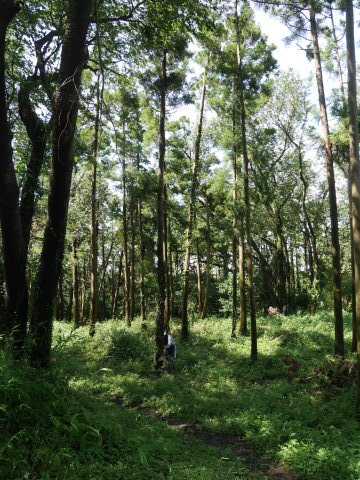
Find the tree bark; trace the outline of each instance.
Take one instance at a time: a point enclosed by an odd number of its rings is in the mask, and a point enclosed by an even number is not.
[[[141,328],[144,329],[146,328],[146,321],[145,298],[145,248],[143,226],[143,220],[142,205],[141,194],[142,193],[138,192],[137,197],[137,214],[138,226],[139,244],[140,266],[139,291],[140,289],[140,310]],[[140,155],[138,152],[137,157],[137,164],[138,176],[140,173]],[[138,127],[140,131],[140,128],[138,123]]]
[[[196,272],[197,282],[198,302],[198,311],[201,312],[203,308],[203,295],[202,286],[201,265],[201,259],[200,252],[199,243],[197,240],[196,245],[196,260],[197,258],[196,265]]]
[[[25,271],[26,267],[26,248],[22,228],[19,204],[19,190],[13,162],[12,135],[7,116],[7,107],[5,73],[5,57],[6,35],[9,24],[20,10],[19,2],[11,0],[0,0],[0,133],[0,215],[4,263],[4,270],[6,286],[5,309],[5,316],[0,322],[0,329],[5,333],[12,336],[14,340],[14,354],[18,356],[25,341],[27,322],[27,304],[26,299],[27,291]]]
[[[80,326],[80,311],[79,290],[79,277],[78,258],[77,253],[78,243],[78,239],[74,237],[73,244],[73,303],[73,315],[74,327],[77,328]]]
[[[240,221],[239,250],[239,298],[240,314],[237,327],[237,331],[243,336],[246,336],[248,333],[247,321],[246,302],[246,287],[244,253],[244,219],[242,213],[239,220]]]
[[[249,190],[249,161],[247,147],[246,124],[246,115],[244,97],[244,87],[242,67],[241,48],[239,24],[238,11],[237,13],[238,4],[238,0],[235,0],[235,20],[237,51],[238,68],[239,90],[240,115],[241,123],[241,136],[243,160],[244,201],[245,209],[245,224],[246,246],[246,261],[248,277],[248,289],[250,312],[251,340],[251,359],[257,360],[257,331],[255,305],[254,297],[253,276],[252,251],[251,220],[251,206]]]
[[[167,202],[168,204],[168,198],[166,184],[164,187],[164,258],[166,269],[165,268],[166,286],[165,308],[164,315],[164,329],[166,330],[169,328],[171,315],[170,304],[170,277],[168,257],[169,244],[168,233],[168,224],[169,220]]]
[[[210,207],[209,203],[210,201],[207,192],[205,192],[205,199],[206,221],[206,255],[205,278],[205,282],[203,302],[201,314],[202,319],[206,318],[207,314],[208,298],[209,289],[210,273],[211,251],[211,238],[210,215]]]
[[[329,136],[329,130],[324,89],[322,73],[320,51],[319,47],[315,12],[311,3],[309,3],[310,21],[313,51],[315,63],[320,112],[323,134],[323,141],[325,149],[327,166],[327,173],[329,193],[330,214],[331,226],[331,242],[333,281],[334,314],[335,328],[335,342],[334,349],[336,355],[344,356],[344,342],[343,327],[342,304],[341,279],[340,249],[338,227],[338,218],[334,170],[332,155],[332,149]]]
[[[125,124],[123,121],[122,136],[122,176],[123,196],[123,200],[122,204],[123,208],[122,216],[123,230],[123,255],[124,277],[124,320],[127,327],[131,327],[130,308],[130,278],[128,252],[128,235],[127,212],[127,204],[126,175],[126,141]]]
[[[232,186],[233,216],[232,225],[233,229],[232,244],[232,327],[231,336],[236,337],[237,315],[237,265],[237,254],[238,236],[237,232],[238,224],[238,218],[237,211],[238,207],[237,202],[237,158],[238,154],[236,128],[236,111],[235,106],[233,106],[232,123],[233,146],[232,157],[233,188]],[[234,84],[233,90],[235,95],[235,82]]]
[[[352,0],[346,0],[345,4],[346,10],[346,30],[347,52],[348,76],[348,100],[349,122],[349,151],[351,171],[352,215],[354,258],[355,282],[356,326],[358,373],[357,389],[356,416],[360,421],[360,316],[360,174],[358,121],[357,100],[356,67],[353,8]]]
[[[30,331],[33,340],[31,352],[32,364],[36,366],[47,366],[51,348],[54,302],[63,259],[68,207],[73,164],[73,142],[79,103],[79,93],[82,71],[87,59],[85,51],[85,44],[92,4],[92,0],[69,0],[67,22],[62,49],[58,84],[55,95],[53,113],[52,154],[52,166],[48,204],[48,217],[44,236],[43,245],[34,293],[33,309],[31,314]]]
[[[123,265],[122,267],[123,257],[123,251],[121,251],[119,265],[118,270],[117,281],[114,294],[112,305],[112,318],[115,319],[116,317],[120,288],[121,280],[121,276]]]
[[[98,209],[97,186],[97,163],[99,140],[101,109],[102,96],[100,93],[100,76],[98,76],[96,86],[96,107],[92,156],[92,169],[93,173],[92,178],[91,201],[91,238],[90,285],[90,299],[89,322],[89,334],[92,338],[95,334],[96,323],[98,319],[99,302],[98,295],[98,233]]]
[[[157,300],[156,330],[155,341],[154,366],[158,370],[163,364],[162,360],[163,354],[164,316],[166,292],[166,266],[164,256],[164,185],[165,153],[166,148],[165,139],[166,102],[167,68],[167,51],[165,48],[162,53],[162,61],[160,75],[160,107],[159,130],[159,154],[158,171],[157,194],[157,281],[158,285]]]
[[[18,94],[19,113],[26,130],[31,143],[31,151],[29,161],[27,167],[25,179],[21,192],[20,210],[26,253],[27,253],[33,216],[35,208],[35,196],[38,189],[38,182],[40,173],[45,157],[49,127],[36,113],[30,100],[30,92],[38,83],[30,77],[21,85]]]

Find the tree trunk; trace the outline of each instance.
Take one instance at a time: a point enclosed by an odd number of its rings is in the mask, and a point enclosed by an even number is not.
[[[26,298],[27,292],[25,272],[26,266],[26,251],[22,228],[19,206],[19,191],[13,162],[12,135],[8,121],[5,76],[5,57],[6,35],[8,26],[20,9],[19,3],[11,0],[0,0],[0,133],[0,216],[3,248],[5,280],[6,284],[5,311],[5,318],[0,321],[0,329],[5,333],[12,336],[14,340],[14,354],[19,355],[25,340],[27,321],[27,305]]]
[[[244,87],[242,67],[240,36],[238,12],[237,13],[238,0],[235,0],[235,14],[236,32],[237,52],[238,68],[239,90],[240,115],[241,121],[241,135],[243,159],[244,202],[245,208],[245,224],[246,246],[246,261],[248,276],[248,290],[250,310],[251,342],[251,359],[257,360],[257,331],[255,307],[254,295],[253,278],[252,249],[251,224],[251,207],[249,189],[249,161],[247,149],[246,122],[246,115],[244,97]]]
[[[165,300],[164,323],[164,329],[166,330],[169,328],[171,312],[170,311],[170,278],[168,256],[168,211],[167,202],[168,198],[166,184],[164,187],[164,259],[166,267],[165,273],[166,279],[166,296]]]
[[[203,80],[201,93],[199,114],[194,151],[194,162],[192,168],[192,176],[190,194],[188,212],[187,232],[186,232],[184,265],[183,280],[182,311],[182,318],[181,316],[182,326],[181,334],[184,341],[188,338],[188,303],[189,281],[190,253],[193,228],[194,214],[196,195],[196,191],[198,179],[198,174],[200,158],[200,151],[202,132],[204,107],[206,91],[206,68],[202,79]],[[201,305],[199,302],[199,311],[201,314]]]
[[[128,236],[127,213],[127,206],[126,201],[127,201],[126,178],[126,149],[125,124],[123,121],[122,156],[122,169],[123,203],[123,217],[122,221],[123,225],[123,244],[124,276],[124,320],[127,327],[131,327],[130,310],[130,282],[129,273],[128,246]]]
[[[95,335],[95,329],[98,318],[98,244],[98,209],[97,186],[97,164],[99,137],[101,110],[102,96],[100,93],[100,78],[98,75],[96,87],[96,108],[94,132],[92,164],[93,168],[91,198],[91,255],[90,286],[90,300],[89,323],[89,334],[91,337]]]
[[[205,191],[205,198],[206,220],[206,255],[205,278],[205,284],[203,302],[201,314],[202,319],[206,318],[207,314],[208,297],[209,289],[210,272],[211,252],[211,245],[210,214],[209,196]]]
[[[119,264],[118,271],[118,276],[113,299],[112,306],[112,318],[115,319],[116,317],[120,288],[121,280],[122,267],[123,255],[123,251],[121,251]]]
[[[80,325],[84,325],[86,323],[84,322],[85,316],[86,294],[86,283],[87,273],[86,264],[86,260],[84,257],[82,272],[81,292],[80,311]]]
[[[158,174],[157,197],[157,280],[158,284],[157,301],[156,330],[155,340],[154,367],[158,370],[163,364],[162,360],[163,354],[164,316],[166,292],[166,266],[164,256],[164,181],[165,159],[165,130],[166,108],[166,94],[167,72],[167,50],[163,49],[162,62],[160,77],[160,107],[159,130],[159,153]]]
[[[135,227],[134,214],[135,210],[133,189],[132,187],[131,195],[131,199],[130,206],[131,204],[130,217],[131,241],[131,250],[130,259],[131,257],[130,270],[131,274],[130,275],[130,315],[131,323],[134,319],[135,313]]]
[[[73,241],[73,315],[74,327],[77,328],[80,326],[80,312],[79,291],[79,287],[78,258],[77,256],[78,240],[76,237]]]
[[[203,296],[202,287],[201,266],[201,257],[200,252],[199,243],[197,240],[196,245],[196,260],[197,258],[196,265],[196,272],[197,282],[198,302],[198,311],[201,312],[203,308]]]
[[[243,214],[241,214],[240,219],[239,251],[239,296],[240,316],[238,321],[237,330],[242,336],[246,336],[248,333],[247,323],[246,300],[246,294],[245,290],[246,286],[245,272],[244,251],[244,221]]]
[[[63,275],[60,275],[60,279],[59,279],[57,295],[56,314],[56,319],[61,322],[64,318],[64,304],[63,283]]]
[[[276,284],[277,300],[277,306],[280,312],[285,313],[287,308],[286,305],[287,301],[286,288],[286,262],[283,245],[283,234],[282,219],[279,211],[274,210],[274,214],[276,227],[275,231],[276,245],[276,252],[275,256],[276,260],[276,270],[277,280]]]
[[[309,251],[310,271],[311,275],[310,279],[311,283],[312,291],[310,294],[310,309],[311,313],[315,313],[316,309],[316,302],[318,285],[319,260],[317,252],[317,241],[315,232],[309,215],[307,210],[306,201],[308,187],[308,183],[305,178],[303,170],[302,152],[301,151],[300,146],[297,146],[298,151],[299,165],[300,178],[303,184],[302,206],[305,219],[305,225],[306,229],[309,233],[309,237],[311,244],[312,256]]]
[[[347,52],[348,76],[348,100],[349,122],[349,150],[351,171],[352,197],[352,214],[354,257],[355,281],[356,327],[358,371],[356,414],[360,421],[360,319],[360,176],[359,153],[358,117],[357,104],[356,67],[355,51],[354,28],[353,7],[352,0],[346,0],[345,4],[346,8],[346,30]]]
[[[344,341],[343,328],[342,305],[341,278],[340,249],[338,229],[338,217],[336,195],[335,180],[331,145],[329,135],[329,129],[326,106],[323,82],[320,53],[318,41],[317,28],[315,14],[312,4],[310,2],[309,6],[312,41],[316,72],[320,112],[323,132],[323,141],[325,149],[327,165],[327,173],[329,193],[330,214],[331,224],[331,243],[333,278],[334,315],[335,327],[335,343],[334,348],[335,354],[344,356]]]
[[[26,130],[31,143],[31,151],[29,161],[27,166],[25,180],[21,191],[20,212],[26,252],[26,257],[29,243],[33,216],[35,209],[35,196],[38,189],[38,182],[41,169],[44,161],[46,150],[49,127],[40,119],[32,105],[30,99],[30,92],[36,86],[36,82],[30,77],[21,85],[18,94],[19,113]]]
[[[37,276],[30,326],[30,332],[33,341],[31,352],[32,364],[38,366],[47,366],[51,347],[54,301],[62,264],[73,163],[73,142],[79,103],[79,93],[82,71],[87,59],[85,53],[85,44],[92,4],[92,0],[69,0],[67,22],[64,38],[61,57],[58,86],[54,98],[53,116],[52,155],[52,167],[48,205],[48,218],[45,231],[39,269]]]
[[[144,240],[143,223],[142,204],[141,195],[138,191],[137,205],[138,213],[137,217],[138,223],[139,246],[140,262],[140,277],[139,281],[140,299],[140,308],[141,326],[142,330],[146,328],[146,322],[145,299],[145,247]],[[137,158],[137,163],[138,175],[140,171],[140,156],[138,153]]]
[[[237,315],[237,250],[238,240],[237,235],[238,221],[237,208],[238,210],[237,199],[237,158],[238,154],[236,128],[236,119],[235,104],[233,108],[232,121],[233,149],[232,154],[232,165],[233,181],[232,196],[233,206],[232,204],[233,212],[233,216],[232,225],[233,229],[232,244],[232,327],[231,336],[236,337]],[[234,95],[235,93],[235,83],[234,85]]]

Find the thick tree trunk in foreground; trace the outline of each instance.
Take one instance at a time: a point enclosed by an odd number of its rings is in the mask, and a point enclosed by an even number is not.
[[[81,74],[86,61],[85,44],[92,4],[92,0],[69,0],[67,21],[62,50],[58,84],[54,100],[52,146],[52,166],[48,204],[48,217],[44,237],[39,269],[34,290],[34,299],[30,325],[30,332],[33,341],[31,353],[32,363],[36,366],[47,366],[50,355],[55,295],[62,265],[67,219],[67,215],[73,165],[73,142],[79,103],[79,90],[81,83]]]
[[[206,90],[206,69],[204,73],[200,101],[200,106],[194,152],[194,162],[192,168],[192,174],[188,213],[188,224],[186,233],[183,281],[182,308],[182,318],[181,316],[182,326],[181,334],[184,341],[188,336],[188,304],[189,282],[190,253],[193,228],[194,214],[199,165],[200,157],[200,149],[202,133],[203,118]],[[199,313],[203,309],[199,305],[200,308]]]
[[[310,2],[309,6],[312,41],[316,72],[320,112],[323,134],[323,141],[325,149],[327,166],[327,173],[329,193],[330,214],[331,224],[331,239],[332,245],[331,249],[332,255],[333,283],[334,312],[335,330],[335,343],[334,348],[335,354],[343,356],[344,352],[343,318],[342,313],[341,271],[340,256],[340,249],[338,227],[338,218],[334,170],[331,145],[329,135],[329,129],[326,106],[322,73],[320,53],[318,38],[316,20],[314,10]]]
[[[349,121],[349,148],[351,172],[352,214],[354,257],[355,281],[356,326],[357,342],[358,375],[357,390],[356,417],[360,420],[360,316],[360,171],[358,122],[357,99],[356,72],[355,44],[354,37],[354,24],[352,0],[346,0],[346,30],[347,52],[348,76],[348,99]]]
[[[0,0],[0,133],[0,214],[4,261],[4,268],[6,287],[6,305],[4,318],[0,320],[0,330],[8,335],[12,335],[15,342],[14,354],[18,354],[25,340],[27,321],[27,305],[26,298],[27,292],[25,272],[26,266],[26,249],[23,235],[19,204],[19,191],[12,157],[13,153],[11,144],[12,136],[7,117],[7,106],[5,76],[5,57],[6,35],[8,26],[20,9],[17,2],[10,0]]]
[[[160,77],[160,107],[159,130],[159,153],[158,174],[157,197],[157,280],[158,284],[157,301],[156,330],[155,343],[154,366],[156,369],[161,368],[163,361],[162,362],[164,343],[163,344],[164,326],[164,320],[166,289],[166,266],[164,256],[164,182],[165,160],[165,130],[166,108],[166,92],[167,70],[167,50],[163,49],[162,63]]]

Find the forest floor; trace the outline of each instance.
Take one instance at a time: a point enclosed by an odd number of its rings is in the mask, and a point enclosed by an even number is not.
[[[314,316],[304,315],[258,318],[259,352],[257,363],[249,360],[250,339],[246,337],[230,339],[230,319],[209,318],[203,321],[192,318],[190,340],[183,343],[177,338],[177,364],[174,372],[155,373],[152,368],[153,334],[151,327],[142,332],[137,320],[129,330],[115,320],[99,324],[94,338],[89,339],[86,327],[74,331],[69,323],[57,323],[54,334],[52,369],[41,373],[30,368],[11,365],[4,350],[0,358],[0,427],[6,433],[0,441],[0,478],[9,479],[105,480],[109,479],[144,480],[151,478],[171,480],[293,480],[297,479],[336,480],[360,480],[359,424],[354,420],[355,380],[354,355],[349,353],[345,361],[333,357],[333,325],[331,312],[322,312]],[[347,351],[350,347],[350,315],[345,315]]]

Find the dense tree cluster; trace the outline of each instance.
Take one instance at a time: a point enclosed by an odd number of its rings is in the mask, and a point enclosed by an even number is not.
[[[308,84],[291,71],[281,73],[272,54],[274,49],[256,24],[253,9],[246,1],[141,0],[133,2],[98,0],[34,1],[0,0],[0,214],[2,234],[0,246],[0,328],[4,338],[11,343],[15,358],[28,353],[34,366],[46,366],[50,355],[53,318],[74,322],[75,327],[88,324],[91,337],[96,334],[96,323],[111,318],[122,319],[128,327],[138,315],[144,328],[154,324],[156,333],[154,368],[162,367],[163,332],[173,320],[180,323],[182,339],[187,340],[190,320],[193,315],[230,314],[229,336],[251,335],[251,358],[257,357],[256,315],[261,314],[287,313],[334,305],[334,353],[344,357],[342,308],[353,309],[353,349],[359,353],[360,293],[360,256],[358,136],[352,1],[346,0],[344,9],[332,2],[261,2],[264,8],[288,24],[291,39],[302,43],[314,67],[319,102],[317,109],[311,102]],[[330,100],[325,95],[323,69],[330,68],[340,84]],[[343,46],[339,30],[345,27],[347,44]],[[344,79],[346,53],[348,81]]]

